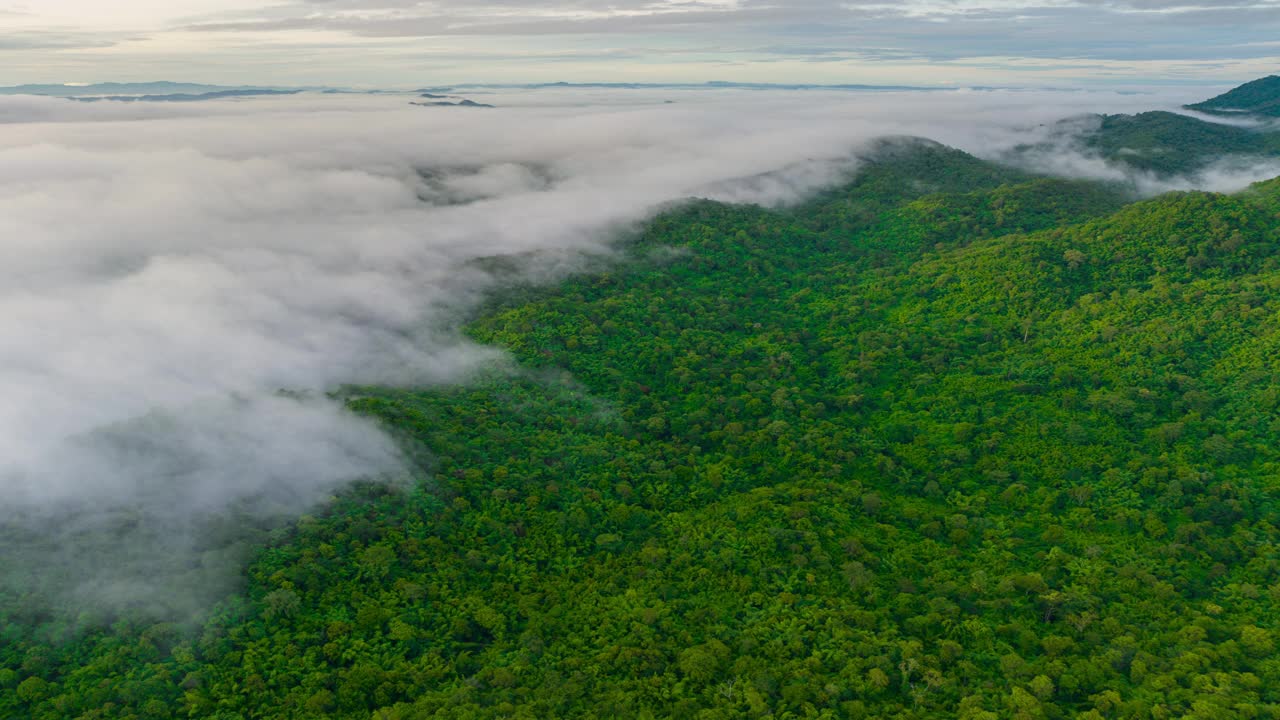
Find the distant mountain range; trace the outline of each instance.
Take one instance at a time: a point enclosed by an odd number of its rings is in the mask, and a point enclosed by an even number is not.
[[[111,96],[160,96],[183,95],[205,95],[218,92],[280,89],[261,86],[224,86],[177,82],[159,81],[157,82],[129,83],[112,82],[88,84],[30,84],[6,87],[0,87],[0,95],[39,95],[59,97]]]
[[[574,83],[564,82],[527,84],[505,83],[472,83],[413,90],[358,90],[320,86],[314,87],[221,86],[196,83],[159,81],[135,83],[111,82],[87,84],[27,84],[0,88],[0,95],[31,95],[63,98],[84,102],[180,102],[184,103],[247,97],[290,95],[308,92],[328,94],[416,94],[432,102],[415,102],[411,104],[432,107],[493,107],[486,104],[459,98],[449,94],[461,90],[484,91],[507,90],[587,89],[633,90],[697,90],[720,89],[757,90],[835,90],[869,92],[902,91],[935,91],[949,88],[906,86],[843,84],[836,85],[748,83],[717,81],[702,83]]]
[[[305,91],[301,90],[244,89],[233,89],[199,93],[177,93],[158,95],[124,95],[78,96],[67,98],[81,102],[99,102],[103,101],[126,102],[193,102],[240,97],[294,95]]]
[[[781,83],[754,83],[719,81],[696,83],[579,83],[563,82],[541,83],[466,83],[422,88],[410,91],[377,89],[361,90],[324,86],[290,87],[247,85],[228,86],[181,82],[157,81],[136,83],[112,82],[85,84],[27,84],[0,88],[0,95],[39,95],[88,101],[141,102],[193,102],[243,97],[286,95],[313,92],[328,94],[415,94],[430,100],[458,100],[449,94],[460,91],[586,89],[631,90],[761,90],[885,92],[929,92],[958,89],[953,87],[933,87],[901,85]],[[1189,110],[1226,116],[1280,117],[1280,76],[1271,76],[1248,83],[1207,101],[1185,106]],[[982,86],[967,89],[990,90],[999,88]],[[1161,122],[1177,122],[1163,118]]]
[[[701,83],[578,83],[563,82],[522,84],[518,83],[467,83],[420,89],[419,93],[446,93],[458,90],[512,89],[536,90],[545,89],[632,89],[636,90],[651,89],[751,89],[774,90],[843,90],[866,91],[932,91],[956,89],[952,87],[936,87],[850,84],[785,84],[713,81]],[[992,89],[984,87],[974,87],[973,89]]]
[[[70,98],[89,98],[118,101],[184,102],[246,96],[319,92],[327,94],[410,94],[441,95],[460,90],[613,89],[617,90],[674,89],[832,90],[867,91],[934,91],[952,88],[884,85],[842,84],[835,85],[750,83],[715,81],[703,83],[574,83],[564,82],[524,84],[516,83],[469,83],[425,88],[409,91],[385,90],[356,90],[324,86],[290,87],[249,85],[231,86],[165,81],[134,83],[110,82],[87,84],[27,84],[0,88],[0,95],[33,95]]]

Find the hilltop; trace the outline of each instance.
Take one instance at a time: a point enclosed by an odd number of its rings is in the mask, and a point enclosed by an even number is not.
[[[1085,145],[1112,161],[1165,176],[1195,172],[1214,162],[1232,158],[1280,156],[1280,133],[1257,130],[1207,121],[1181,114],[1160,111],[1129,115],[1103,115],[1095,131],[1085,135]]]
[[[1185,108],[1200,112],[1223,116],[1223,122],[1182,113],[1161,110],[1132,114],[1084,115],[1065,119],[1052,126],[1047,140],[1014,149],[1009,158],[1013,163],[1036,165],[1027,158],[1077,150],[1102,158],[1112,164],[1163,179],[1193,176],[1219,163],[1249,163],[1271,158],[1280,158],[1280,128],[1268,124],[1246,125],[1228,122],[1225,116],[1280,114],[1280,77],[1273,76],[1249,83],[1216,98]]]
[[[1280,130],[1265,127],[1249,127],[1212,121],[1168,111],[1151,111],[1137,114],[1093,115],[1068,118],[1056,124],[1045,141],[1016,148],[1008,157],[1013,163],[1034,166],[1036,162],[1027,158],[1077,151],[1102,158],[1114,165],[1166,179],[1192,176],[1218,163],[1256,162],[1268,158],[1280,158]]]
[[[1247,83],[1219,96],[1203,102],[1186,106],[1189,109],[1216,114],[1241,114],[1280,117],[1280,76],[1273,75]]]

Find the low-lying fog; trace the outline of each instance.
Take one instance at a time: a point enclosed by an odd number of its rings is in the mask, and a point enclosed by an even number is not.
[[[618,232],[667,202],[694,195],[768,204],[790,203],[855,171],[858,151],[880,135],[922,135],[987,157],[1047,137],[1054,120],[1088,111],[1123,112],[1173,106],[1175,99],[1140,95],[974,91],[917,92],[544,90],[476,95],[496,109],[412,107],[402,96],[297,96],[181,104],[85,104],[49,98],[0,97],[0,388],[0,603],[38,589],[72,609],[141,605],[162,613],[189,612],[235,574],[235,552],[205,535],[229,514],[252,525],[302,513],[357,477],[403,475],[397,449],[377,428],[326,399],[325,392],[344,384],[457,382],[501,355],[459,338],[457,320],[497,282],[469,261],[492,255],[524,254],[530,279],[547,281],[571,271],[584,256],[606,253]],[[1280,170],[1271,165],[1228,168],[1174,182],[1130,177],[1145,191],[1200,185],[1229,191]],[[1125,173],[1064,147],[1041,158],[1047,171],[1121,179]]]

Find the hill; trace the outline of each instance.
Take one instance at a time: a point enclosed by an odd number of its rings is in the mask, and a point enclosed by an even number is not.
[[[458,101],[439,100],[424,102],[409,102],[410,105],[425,107],[450,107],[473,108],[494,108],[494,105],[481,103],[468,99],[462,99]],[[423,97],[428,97],[428,94],[424,94]]]
[[[1135,115],[1112,115],[1103,117],[1097,131],[1086,138],[1086,145],[1108,158],[1138,169],[1166,175],[1194,172],[1215,161],[1234,156],[1280,156],[1280,135],[1206,121],[1170,112],[1148,112]]]
[[[1024,160],[1028,155],[1061,153],[1073,148],[1102,158],[1113,164],[1167,179],[1180,176],[1193,176],[1216,163],[1256,161],[1260,159],[1280,157],[1280,132],[1269,128],[1251,128],[1209,121],[1168,111],[1154,111],[1130,115],[1125,114],[1085,116],[1067,119],[1056,124],[1045,142],[1016,148],[1011,158],[1014,163],[1036,165]]]
[[[1275,117],[1280,117],[1280,76],[1269,76],[1245,84],[1214,98],[1200,103],[1186,106],[1190,109],[1208,113],[1223,114],[1248,114]]]
[[[733,718],[1280,717],[1280,666],[1276,662],[1280,528],[1280,366],[1280,183],[1232,196],[1184,192],[1129,205],[1112,187],[1031,177],[934,144],[899,139],[885,144],[852,181],[793,211],[695,201],[659,216],[625,247],[629,260],[550,290],[515,291],[474,319],[471,336],[507,348],[525,369],[446,391],[348,388],[350,406],[385,423],[418,458],[429,480],[412,489],[360,487],[277,538],[250,566],[244,598],[225,604],[198,632],[128,619],[73,637],[51,616],[0,614],[0,717],[426,718],[667,717]]]

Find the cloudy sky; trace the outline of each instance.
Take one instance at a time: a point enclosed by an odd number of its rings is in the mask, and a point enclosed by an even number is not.
[[[167,79],[207,82],[392,86],[473,81],[695,81],[712,80],[943,85],[1141,85],[1173,83],[1224,86],[1280,69],[1280,0],[701,0],[116,0],[0,0],[0,83]]]

